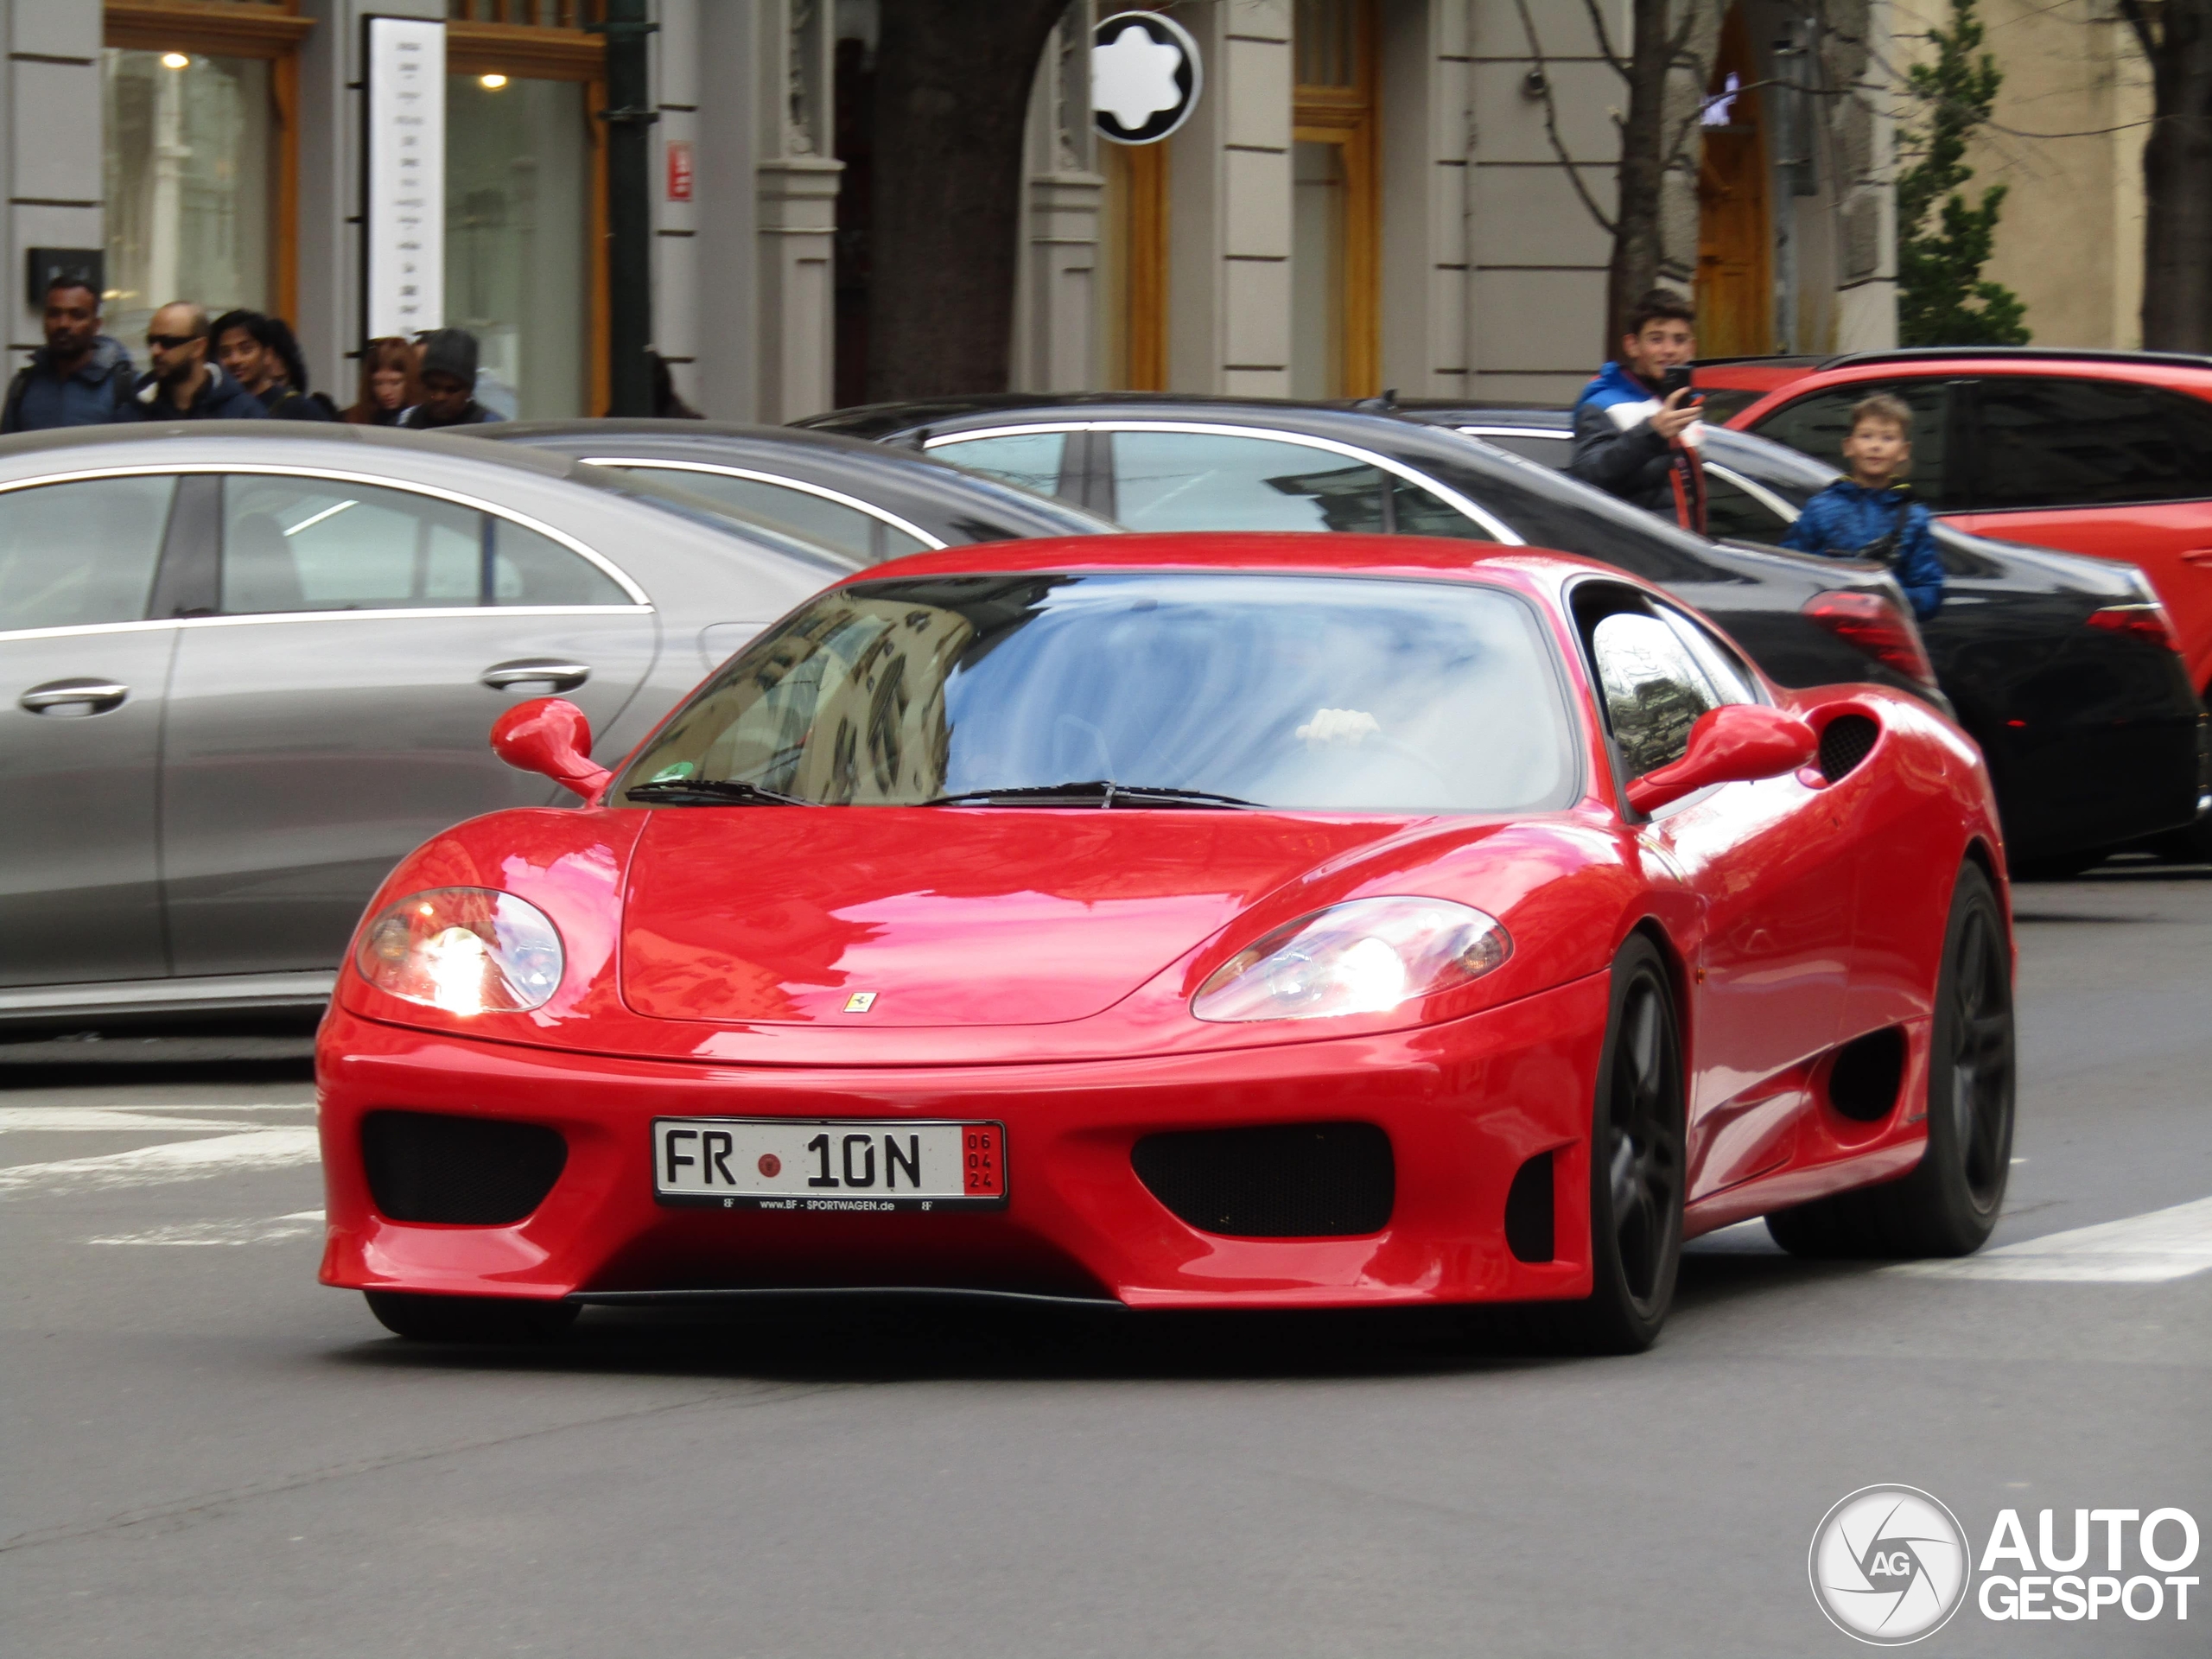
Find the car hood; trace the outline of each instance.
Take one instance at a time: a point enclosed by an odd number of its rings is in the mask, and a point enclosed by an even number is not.
[[[1262,899],[1306,872],[1404,830],[1406,820],[1220,810],[961,808],[696,808],[654,810],[632,859],[623,912],[620,982],[624,1003],[646,1018],[721,1022],[918,1026],[1042,1024],[1085,1019],[1122,999]]]

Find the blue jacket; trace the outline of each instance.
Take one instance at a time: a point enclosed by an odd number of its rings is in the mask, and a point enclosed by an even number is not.
[[[16,375],[0,411],[0,433],[13,433],[110,423],[130,417],[122,406],[130,395],[134,375],[129,352],[114,338],[98,335],[91,353],[68,377],[57,378],[51,371],[49,349],[42,347],[34,353],[29,365]]]
[[[1941,606],[1945,577],[1931,531],[1931,514],[1926,506],[1911,500],[1906,489],[1872,490],[1840,478],[1808,502],[1803,511],[1782,539],[1783,547],[1833,557],[1860,557],[1863,550],[1899,530],[1899,509],[1903,507],[1904,522],[1886,562],[1922,620],[1933,617]]]
[[[1573,443],[1569,474],[1633,505],[1673,517],[1674,501],[1669,476],[1674,463],[1671,448],[1649,424],[1648,410],[1660,402],[1654,390],[1616,362],[1608,361],[1582,391],[1573,410]]]

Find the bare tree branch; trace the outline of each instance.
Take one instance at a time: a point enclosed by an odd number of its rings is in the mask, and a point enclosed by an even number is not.
[[[1610,67],[1625,80],[1629,73],[1628,66],[1612,46],[1599,0],[1584,0],[1586,10],[1600,50]],[[1525,5],[1523,10],[1524,21],[1527,16]]]
[[[1548,139],[1578,197],[1602,231],[1611,236],[1615,231],[1615,223],[1597,203],[1580,178],[1579,168],[1560,137],[1557,128],[1555,102],[1541,45],[1526,0],[1516,0],[1535,65]]]

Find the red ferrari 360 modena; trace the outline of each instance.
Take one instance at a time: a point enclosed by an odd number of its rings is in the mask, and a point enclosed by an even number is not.
[[[400,864],[368,909],[319,1041],[329,1285],[359,1288],[392,1331],[430,1339],[546,1336],[586,1305],[835,1287],[925,1288],[1073,1298],[1149,1309],[1540,1302],[1589,1348],[1648,1345],[1669,1309],[1685,1237],[1759,1215],[1789,1249],[1817,1254],[1961,1254],[1987,1237],[2005,1192],[2012,1116],[2012,952],[1998,824],[1975,746],[1923,702],[1867,686],[1779,693],[1719,632],[1647,585],[1577,558],[1412,537],[1178,534],[962,547],[879,566],[814,598],[727,663],[611,775],[593,764],[581,714],[548,699],[509,712],[494,746],[582,796],[580,807],[499,812],[442,834]]]

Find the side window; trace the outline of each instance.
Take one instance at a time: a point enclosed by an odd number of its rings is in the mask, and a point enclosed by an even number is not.
[[[1395,533],[1491,541],[1496,538],[1488,530],[1433,493],[1392,474],[1386,480],[1391,499]]]
[[[1322,449],[1271,439],[1190,432],[1118,432],[1112,438],[1116,506],[1112,515],[1130,530],[1274,530],[1378,532],[1383,528],[1382,471]]]
[[[2212,404],[2158,388],[2083,378],[1991,376],[1976,383],[1974,476],[1968,505],[1979,508],[2031,508],[2197,499],[2212,496]]]
[[[488,518],[492,557],[490,603],[500,606],[547,606],[631,605],[636,601],[603,571],[569,549],[533,531],[495,516]]]
[[[242,474],[224,479],[220,609],[227,614],[470,606],[479,603],[483,560],[481,517],[473,509],[411,493],[334,480]]]
[[[1049,497],[1058,494],[1067,435],[1060,432],[1017,434],[969,439],[953,437],[931,445],[927,452],[932,459],[951,461]]]
[[[1704,468],[1707,498],[1707,531],[1713,538],[1742,540],[1777,544],[1792,520],[1777,512],[1770,505],[1745,488],[1730,473],[1708,462]]]
[[[1901,397],[1913,411],[1912,459],[1908,475],[1920,498],[1945,509],[1956,505],[1947,454],[1949,385],[1938,380],[1908,380],[1891,383],[1859,382],[1825,389],[1793,401],[1761,421],[1754,429],[1759,436],[1777,442],[1827,465],[1842,467],[1841,444],[1849,433],[1851,410],[1860,401],[1878,392]]]
[[[626,605],[633,602],[618,583],[570,550],[529,529],[467,507],[405,491],[334,480],[239,474],[224,479],[219,607],[225,614],[474,607],[478,605]]]
[[[624,469],[647,474],[657,481],[693,493],[721,507],[743,522],[762,521],[842,552],[865,563],[879,559],[874,533],[880,523],[871,515],[828,499],[780,484],[718,473],[663,467],[640,467]]]
[[[96,625],[143,620],[156,567],[176,482],[171,476],[96,479],[0,493],[0,631]]]
[[[1639,612],[1618,611],[1602,616],[1589,631],[1591,655],[1622,760],[1630,776],[1639,776],[1682,758],[1694,721],[1721,702],[1680,637],[1660,617]]]
[[[1754,676],[1732,650],[1689,616],[1662,605],[1655,607],[1694,659],[1719,703],[1754,703],[1762,701]]]

